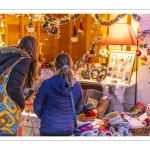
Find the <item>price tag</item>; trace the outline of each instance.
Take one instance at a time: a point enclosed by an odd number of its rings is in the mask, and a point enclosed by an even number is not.
[[[53,76],[54,74],[53,70],[52,72],[51,69],[41,69],[41,77],[44,78],[49,78]]]

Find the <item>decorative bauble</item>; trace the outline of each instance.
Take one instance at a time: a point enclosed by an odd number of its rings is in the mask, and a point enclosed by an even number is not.
[[[35,31],[35,27],[33,26],[28,26],[27,30],[28,28],[28,32],[34,32]]]
[[[71,37],[71,41],[73,42],[77,42],[78,41],[78,37]]]

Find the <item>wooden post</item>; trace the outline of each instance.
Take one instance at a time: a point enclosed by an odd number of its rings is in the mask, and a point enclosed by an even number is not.
[[[58,55],[58,51],[59,51],[59,38],[58,39],[57,38],[55,38],[55,36],[53,37],[54,38],[54,44],[51,44],[52,49],[53,48],[53,58],[55,58]],[[56,18],[58,18],[58,15],[56,15]],[[54,47],[54,48],[53,48]]]
[[[70,22],[69,25],[69,40],[68,38],[69,42],[69,54],[72,58],[73,57],[72,54],[72,45],[71,38],[73,31],[73,25],[72,24],[74,23]]]
[[[38,20],[36,24],[37,28],[37,41],[40,42],[40,22]]]
[[[85,53],[89,50],[90,36],[91,29],[90,22],[90,17],[91,19],[90,13],[89,15],[85,15],[86,19],[86,23],[87,22],[85,27],[86,29],[85,33],[86,32],[85,34],[86,36],[86,43],[85,41],[86,45]]]
[[[20,33],[19,37],[21,40],[24,36],[24,16],[22,14],[19,18],[20,28]]]
[[[131,14],[128,14],[126,19],[126,23],[131,25]],[[131,51],[131,46],[126,46],[126,51]]]
[[[4,38],[5,44],[8,45],[8,23],[7,18],[8,20],[7,15],[8,14],[4,14],[4,18],[5,20],[4,24],[5,26],[4,27],[5,31]]]

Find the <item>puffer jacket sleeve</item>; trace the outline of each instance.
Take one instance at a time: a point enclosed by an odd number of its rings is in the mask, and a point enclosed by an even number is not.
[[[81,93],[77,103],[76,104],[76,114],[78,115],[80,113],[82,104],[82,95]]]
[[[46,92],[46,90],[47,88],[45,83],[46,79],[41,85],[37,94],[36,93],[36,97],[35,97],[33,106],[34,108],[34,112],[40,119],[43,111],[45,101],[47,97]]]
[[[17,64],[16,65],[11,72],[9,80],[7,86],[7,91],[12,100],[13,100],[18,104],[21,109],[24,109],[25,107],[25,101],[23,95],[22,84],[24,81],[29,69],[30,64],[30,60],[26,58],[24,58]]]
[[[78,99],[76,105],[75,104],[76,110],[76,114],[78,115],[80,113],[82,105],[82,97],[83,99],[82,89],[81,85],[78,83],[76,83],[76,93],[78,93]]]

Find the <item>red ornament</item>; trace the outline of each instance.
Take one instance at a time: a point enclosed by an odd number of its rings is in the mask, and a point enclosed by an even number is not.
[[[150,49],[147,49],[147,55],[150,55]]]
[[[90,63],[92,62],[92,57],[88,57],[88,58],[87,62]]]
[[[140,50],[136,50],[136,56],[140,56],[142,53]]]
[[[82,25],[82,21],[80,21],[80,29],[83,31],[84,30]]]
[[[42,69],[46,66],[45,65],[43,62],[41,65],[41,69]]]

